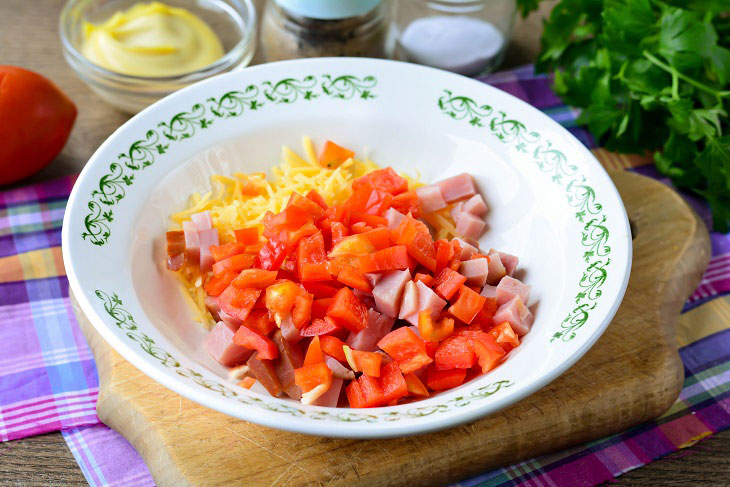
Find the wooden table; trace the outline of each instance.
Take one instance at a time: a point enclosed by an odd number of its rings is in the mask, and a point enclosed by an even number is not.
[[[61,155],[48,167],[31,178],[36,181],[78,172],[93,152],[127,117],[104,104],[77,79],[62,57],[57,33],[58,17],[64,0],[0,0],[0,64],[10,64],[22,66],[44,74],[58,84],[72,99],[79,109],[79,116],[70,139]],[[0,485],[33,486],[86,485],[85,479],[60,434],[54,433],[0,444]],[[663,486],[685,484],[693,485],[727,483],[730,478],[730,429],[700,443],[694,447],[683,450],[618,478],[620,485],[648,485]],[[540,11],[517,23],[515,37],[506,57],[505,68],[532,62],[539,47],[539,37],[542,19],[557,1],[543,0]]]

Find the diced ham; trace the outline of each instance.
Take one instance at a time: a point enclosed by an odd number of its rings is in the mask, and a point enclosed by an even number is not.
[[[517,266],[519,261],[518,257],[507,253],[501,252],[497,252],[499,256],[501,261],[505,268],[508,276],[512,276]]]
[[[463,211],[459,216],[456,222],[456,232],[468,239],[478,239],[481,235],[486,225],[484,220],[467,212]]]
[[[446,207],[446,204],[442,195],[439,187],[435,185],[428,185],[416,189],[416,193],[418,197],[423,212],[428,213],[436,211]]]
[[[185,261],[185,253],[181,253],[176,255],[168,257],[166,264],[167,268],[172,271],[177,271],[184,265]]]
[[[373,287],[376,285],[382,276],[382,274],[380,273],[368,273],[364,275],[366,278]]]
[[[284,338],[289,341],[295,343],[299,342],[303,338],[299,331],[293,323],[292,319],[291,314],[287,314],[284,318],[282,318],[279,326]]]
[[[255,352],[248,360],[246,363],[250,368],[250,372],[272,396],[277,397],[281,395],[283,391],[282,386],[274,368],[272,360],[258,359],[258,352]]]
[[[284,391],[290,398],[297,400],[301,398],[302,392],[301,388],[295,384],[295,375],[294,370],[303,366],[304,354],[299,344],[293,343],[285,339],[281,331],[276,331],[272,338],[278,349],[280,358],[276,361],[275,370]]]
[[[455,204],[450,211],[451,216],[455,223],[458,219],[459,215],[463,212],[464,203],[465,202],[461,201]]]
[[[191,262],[199,262],[199,250],[200,244],[198,230],[194,223],[189,220],[183,222],[183,230],[185,239],[186,255]]]
[[[461,250],[460,260],[464,261],[470,259],[473,254],[479,253],[479,249],[459,237],[455,238],[459,243]]]
[[[330,387],[326,392],[316,399],[310,404],[324,407],[337,407],[343,384],[343,380],[339,378],[333,378],[332,383]]]
[[[463,173],[435,183],[440,189],[444,200],[448,203],[467,198],[476,194],[476,189],[473,178],[469,173]]]
[[[496,296],[497,290],[496,286],[488,285],[488,284],[483,287],[483,288],[481,292],[481,295],[487,298],[492,298],[496,299]]]
[[[399,319],[406,319],[418,314],[419,298],[419,292],[416,284],[412,281],[408,281],[403,292],[403,297],[398,316]]]
[[[382,277],[374,287],[373,292],[376,308],[385,315],[394,318],[398,316],[401,300],[406,283],[410,282],[411,276],[409,270],[397,271],[399,270],[392,270],[384,273]]]
[[[464,202],[463,207],[463,211],[467,212],[479,217],[483,217],[487,213],[488,209],[487,205],[484,199],[481,194],[476,194]]]
[[[509,301],[499,306],[493,317],[493,322],[498,324],[505,321],[509,322],[514,331],[520,336],[527,334],[530,330],[534,320],[533,314],[523,303],[519,296],[516,296]]]
[[[418,326],[418,314],[422,311],[426,310],[430,312],[433,318],[436,318],[440,313],[446,304],[446,301],[441,298],[431,289],[419,280],[415,285],[418,294],[417,305],[416,309],[404,316],[404,307],[401,308],[401,313],[399,316],[400,319],[404,319],[413,325]],[[406,298],[404,296],[404,304]]]
[[[481,287],[485,285],[487,279],[489,268],[489,263],[487,258],[478,258],[477,259],[469,260],[461,262],[459,273],[467,278],[467,284],[474,285]]]
[[[375,306],[375,302],[372,295],[361,290],[353,289],[354,294],[366,307],[371,308]]]
[[[369,352],[377,351],[377,342],[390,331],[394,323],[394,318],[381,314],[371,308],[368,312],[368,322],[366,328],[357,332],[351,332],[346,340],[346,344],[354,349]]]
[[[332,371],[333,377],[340,379],[353,380],[356,378],[354,372],[346,367],[336,359],[328,355],[325,355],[324,358],[328,368]]]
[[[176,256],[183,253],[185,249],[185,237],[183,231],[166,231],[167,253],[168,257]]]
[[[393,208],[389,208],[384,214],[384,216],[388,221],[387,225],[388,229],[393,229],[397,228],[401,221],[405,216],[404,214],[398,211]]]
[[[216,321],[222,321],[219,315],[220,311],[220,307],[218,303],[218,298],[210,295],[206,295],[204,299],[204,303],[206,307]]]
[[[210,212],[211,211],[207,210],[202,212],[196,213],[191,215],[191,220],[195,225],[198,231],[208,230],[213,228],[212,223],[212,217]]]
[[[498,306],[512,300],[517,295],[524,304],[528,302],[531,286],[509,276],[505,276],[500,281],[496,289],[496,297]]]
[[[211,270],[214,261],[209,249],[210,246],[219,245],[218,233],[217,229],[200,230],[198,233],[200,241],[200,268],[203,273]]]
[[[253,352],[251,350],[234,343],[233,338],[235,332],[223,323],[219,322],[215,326],[208,334],[204,341],[204,347],[212,357],[225,366],[235,366],[247,361]]]
[[[242,325],[242,321],[235,317],[230,315],[223,310],[219,310],[218,314],[222,322],[234,332],[238,330],[238,328]]]
[[[497,285],[506,274],[506,270],[497,252],[490,250],[489,255],[489,273],[487,279],[487,284],[493,285]]]

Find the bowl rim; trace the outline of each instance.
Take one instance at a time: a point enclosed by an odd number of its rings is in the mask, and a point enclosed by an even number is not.
[[[439,415],[437,420],[421,423],[388,423],[387,432],[366,423],[348,423],[348,428],[339,429],[330,427],[327,432],[320,431],[309,421],[300,421],[296,418],[288,421],[277,421],[277,416],[249,414],[245,419],[272,428],[305,434],[329,437],[371,439],[430,433],[479,419],[495,413],[531,395],[546,386],[575,364],[595,343],[602,335],[615,315],[622,301],[628,284],[632,262],[632,238],[627,214],[621,197],[605,169],[594,156],[573,134],[536,108],[505,91],[487,85],[489,89],[497,90],[512,103],[519,105],[534,113],[536,117],[558,130],[586,159],[591,168],[602,175],[608,184],[602,186],[602,190],[610,193],[617,204],[617,218],[614,223],[625,237],[626,261],[623,267],[616,268],[622,275],[615,298],[606,311],[601,323],[596,326],[589,338],[547,373],[532,380],[529,386],[521,388],[513,394],[496,396],[489,404],[489,412],[483,407],[477,407],[472,410]],[[97,312],[83,289],[73,266],[67,265],[67,272],[71,287],[82,310],[99,334],[129,362],[161,385],[202,405],[238,419],[245,418],[240,412],[242,406],[234,407],[227,401],[221,401],[211,395],[203,394],[190,383],[180,380],[170,380],[164,371],[148,365],[148,360],[129,344],[121,340],[104,324],[105,318]],[[480,86],[485,85],[478,80],[428,67],[392,60],[357,58],[315,58],[282,61],[247,67],[244,72],[265,70],[272,66],[314,64],[326,64],[329,70],[333,69],[332,63],[370,63],[387,65],[394,64],[417,70],[455,76]],[[115,135],[147,113],[156,110],[158,106],[186,96],[189,91],[198,89],[199,85],[213,81],[205,80],[180,90],[149,106],[126,122],[104,141],[91,157],[89,162],[99,159],[108,146],[115,142]],[[62,231],[63,253],[64,262],[71,262],[69,246],[70,236],[69,223],[71,212],[66,212]],[[76,184],[66,207],[72,207],[77,198],[82,198]],[[396,406],[373,408],[380,411],[403,410],[411,405],[405,404]],[[314,410],[335,411],[351,411],[351,408],[330,408],[314,406]],[[87,163],[76,181],[82,181],[92,165]],[[218,80],[228,77],[240,76],[241,72],[233,72],[214,78]]]
[[[176,75],[151,77],[125,74],[110,70],[90,61],[79,51],[69,38],[69,30],[71,26],[71,11],[78,4],[82,2],[92,3],[97,0],[67,0],[62,9],[59,19],[58,29],[63,51],[73,61],[72,65],[76,71],[78,65],[94,73],[107,81],[135,85],[148,85],[179,83],[192,83],[206,79],[236,66],[246,55],[255,43],[257,38],[258,14],[252,0],[229,0],[238,4],[238,8],[234,9],[245,30],[239,41],[219,59],[199,69]],[[248,15],[248,22],[240,13],[241,9]]]

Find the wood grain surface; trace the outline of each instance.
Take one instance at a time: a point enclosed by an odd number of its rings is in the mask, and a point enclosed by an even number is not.
[[[79,116],[69,141],[61,154],[51,165],[33,177],[31,182],[78,172],[93,152],[127,117],[104,104],[75,76],[62,57],[57,33],[58,17],[64,0],[0,0],[0,64],[19,65],[42,73],[59,85],[72,99],[79,109]],[[0,444],[0,486],[68,486],[85,485],[86,481],[59,432]],[[624,475],[618,479],[618,485],[709,485],[730,477],[730,431],[725,431],[692,447]],[[543,0],[540,11],[532,14],[527,20],[518,20],[513,39],[505,59],[505,68],[532,62],[538,49],[542,20],[557,0]],[[683,321],[691,321],[698,313],[692,312],[682,316]]]
[[[696,287],[710,256],[709,236],[703,223],[676,193],[657,181],[621,170],[612,174],[632,223],[634,261],[626,295],[612,323],[593,348],[576,365],[550,385],[513,406],[474,423],[423,436],[367,441],[330,439],[284,432],[242,421],[208,409],[175,394],[138,371],[107,345],[75,305],[76,316],[92,349],[100,375],[100,392],[96,411],[102,421],[123,434],[142,455],[159,486],[289,485],[370,486],[440,485],[497,466],[540,455],[617,432],[661,415],[674,402],[683,382],[683,368],[676,350],[675,324],[683,303]]]

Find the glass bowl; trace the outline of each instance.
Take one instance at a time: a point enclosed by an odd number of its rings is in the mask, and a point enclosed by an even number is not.
[[[84,21],[101,24],[117,11],[126,10],[140,0],[69,0],[62,10],[59,27],[64,57],[79,77],[98,95],[106,102],[124,112],[133,114],[171,93],[201,80],[248,65],[253,57],[256,45],[256,10],[251,0],[164,0],[167,5],[186,9],[204,20],[214,31],[221,41],[225,54],[218,60],[202,69],[174,76],[160,77],[146,77],[123,74],[111,71],[89,61],[81,52],[83,27]]]

